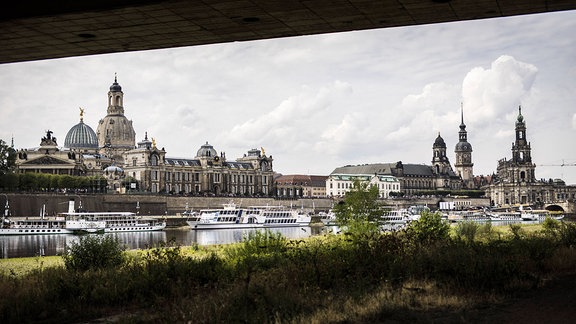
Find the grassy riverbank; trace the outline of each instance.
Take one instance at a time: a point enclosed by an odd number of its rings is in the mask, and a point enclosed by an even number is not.
[[[416,224],[402,231],[383,233],[357,231],[337,236],[331,235],[300,240],[289,240],[269,232],[253,235],[242,243],[217,247],[197,247],[160,246],[146,251],[122,252],[122,262],[82,269],[59,257],[47,257],[0,260],[0,323],[39,322],[83,322],[98,319],[108,319],[122,322],[219,323],[242,322],[256,323],[279,322],[306,323],[353,322],[474,322],[478,315],[492,305],[504,304],[512,296],[539,288],[547,280],[573,273],[576,268],[576,224],[551,221],[541,226],[512,226],[499,228],[471,223],[463,223],[453,227],[447,236],[432,222]]]

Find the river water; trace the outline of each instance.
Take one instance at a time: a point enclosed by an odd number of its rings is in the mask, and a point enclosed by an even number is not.
[[[187,227],[173,229],[169,228],[162,231],[148,232],[131,232],[102,234],[117,236],[121,244],[130,249],[142,249],[157,246],[162,243],[171,242],[183,246],[225,244],[240,242],[248,233],[263,229],[229,229],[207,230],[192,230]],[[67,245],[79,241],[80,236],[69,234],[56,234],[52,235],[34,235],[0,236],[0,258],[32,257],[42,255],[50,256],[63,254]],[[278,232],[288,239],[298,239],[321,234],[328,230],[332,230],[336,227],[330,226],[324,228],[304,226],[300,227],[270,228],[271,231]]]

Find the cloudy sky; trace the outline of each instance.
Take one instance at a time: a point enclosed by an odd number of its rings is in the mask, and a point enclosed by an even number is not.
[[[447,144],[450,161],[454,162],[454,148],[458,140],[461,102],[473,152],[474,174],[495,173],[498,159],[511,157],[515,118],[521,104],[538,178],[563,178],[570,184],[576,184],[576,39],[576,10],[550,14],[343,33],[83,57],[0,65],[0,138],[9,143],[13,136],[16,149],[37,147],[46,130],[52,130],[61,146],[69,129],[79,122],[79,106],[85,109],[85,122],[96,130],[98,121],[106,115],[108,89],[116,74],[123,89],[125,114],[133,122],[138,142],[147,133],[172,157],[193,158],[201,145],[208,141],[218,152],[225,152],[228,160],[234,160],[253,148],[263,149],[274,158],[274,170],[283,174],[328,174],[342,165],[402,161],[406,163],[431,164],[433,141],[439,132]]]

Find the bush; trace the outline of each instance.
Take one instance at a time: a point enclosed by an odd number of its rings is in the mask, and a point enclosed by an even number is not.
[[[467,221],[463,222],[459,222],[455,228],[455,232],[458,238],[466,241],[470,243],[473,242],[479,230],[480,226],[479,224],[473,221]]]
[[[427,244],[435,243],[441,241],[445,241],[449,238],[450,226],[446,221],[442,220],[440,213],[433,213],[425,210],[421,215],[420,219],[409,224],[406,230],[410,238],[414,240],[416,243]]]
[[[87,235],[80,238],[79,242],[74,242],[66,248],[63,258],[66,269],[76,271],[85,271],[91,269],[100,269],[120,267],[126,260],[124,250],[117,237],[106,235],[102,236],[98,235]]]

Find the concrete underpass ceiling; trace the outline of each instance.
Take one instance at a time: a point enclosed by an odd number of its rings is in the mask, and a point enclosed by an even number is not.
[[[417,0],[322,0],[318,1],[264,0],[211,0],[195,1],[173,0],[52,0],[23,0],[5,5],[0,15],[0,63],[7,63],[99,54],[156,49],[317,34],[490,18],[576,9],[576,1],[572,0]]]

